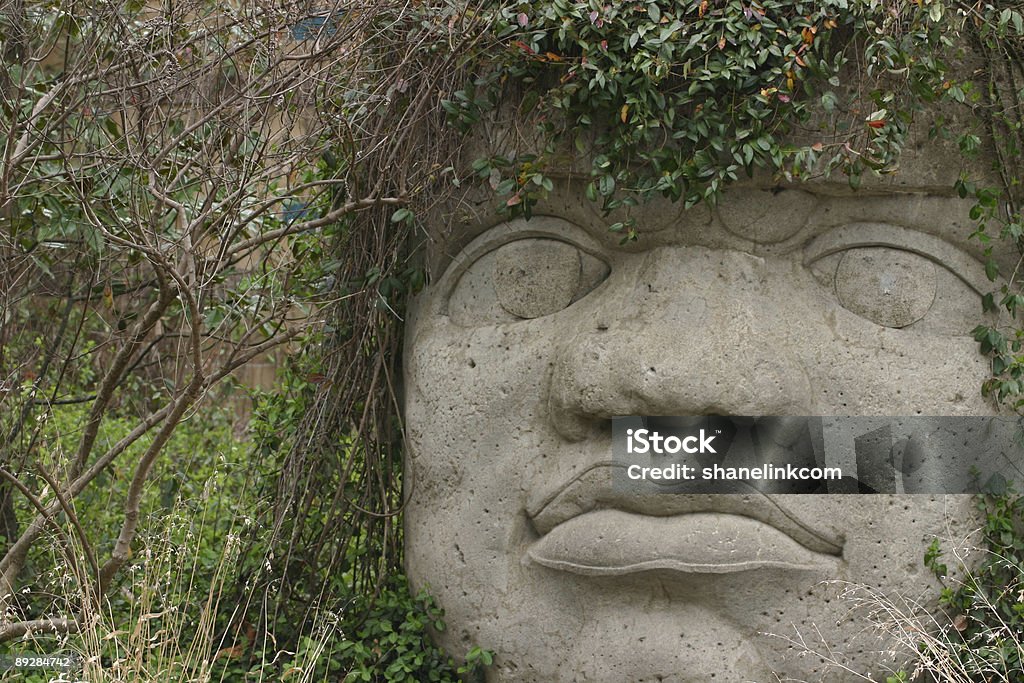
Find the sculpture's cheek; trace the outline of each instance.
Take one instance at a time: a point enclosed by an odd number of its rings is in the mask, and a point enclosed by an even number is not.
[[[822,346],[808,358],[809,366],[815,368],[818,400],[824,414],[847,415],[988,415],[993,411],[980,395],[980,385],[986,375],[987,364],[977,351],[977,344],[969,338],[937,338],[898,331],[885,330],[877,333],[876,345],[872,347],[855,344],[841,338]]]

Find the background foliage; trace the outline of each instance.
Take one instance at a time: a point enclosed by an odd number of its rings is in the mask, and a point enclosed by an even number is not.
[[[949,568],[942,562],[938,544],[933,544],[925,558],[925,563],[944,584],[941,601],[953,616],[951,623],[939,629],[944,645],[939,653],[926,652],[933,667],[943,653],[955,664],[955,673],[948,675],[949,679],[974,683],[980,681],[1012,681],[1024,678],[1024,569],[1024,500],[1013,489],[998,495],[990,494],[980,499],[978,505],[985,518],[981,541],[984,554],[976,566],[960,567],[966,574],[960,582],[949,581]]]
[[[414,213],[437,199],[428,191],[449,148],[437,97],[460,72],[455,57],[480,31],[464,6],[385,4],[371,6],[239,3],[60,3],[7,0],[0,10],[0,334],[0,644],[15,651],[77,650],[90,680],[333,680],[351,673],[363,680],[453,680],[458,668],[425,640],[426,625],[440,626],[440,614],[426,596],[413,597],[391,572],[398,564],[398,425],[392,373],[400,337],[393,326],[406,295],[424,282],[403,251]],[[222,392],[241,369],[282,347],[318,349],[273,395],[258,396],[250,439],[240,392]],[[434,152],[426,154],[412,142],[436,128]]]

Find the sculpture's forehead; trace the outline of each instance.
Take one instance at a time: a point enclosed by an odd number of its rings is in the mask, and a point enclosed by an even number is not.
[[[626,252],[647,250],[660,246],[687,245],[736,250],[765,255],[784,254],[800,249],[815,237],[845,225],[873,224],[920,232],[937,237],[980,260],[985,245],[971,237],[978,225],[969,216],[973,201],[931,188],[874,189],[857,193],[837,184],[807,183],[787,186],[742,184],[728,188],[713,206],[702,204],[689,208],[661,199],[605,214],[597,203],[586,200],[584,181],[565,180],[557,184],[554,192],[534,208],[534,214],[560,217],[582,228],[606,249]],[[473,239],[508,219],[493,210],[494,196],[477,201],[475,211],[454,212],[434,228],[429,250],[433,270],[442,269]],[[632,223],[640,236],[635,240],[622,243],[623,232]],[[622,230],[612,230],[622,224]]]

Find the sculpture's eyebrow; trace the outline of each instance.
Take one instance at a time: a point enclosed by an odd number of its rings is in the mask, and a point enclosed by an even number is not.
[[[510,217],[497,214],[490,214],[479,220],[451,227],[433,238],[432,253],[434,266],[439,268],[439,273],[445,273],[453,263],[461,259],[464,252],[487,235],[492,234],[503,225],[516,225],[516,231],[524,236],[546,236],[538,233],[544,231],[542,224],[549,219],[557,220],[576,229],[578,235],[580,230],[595,241],[595,245],[602,246],[609,240],[609,235],[619,239],[619,234],[609,233],[605,224],[595,220],[580,220],[580,216],[572,216],[556,210],[538,211],[528,220],[520,216]],[[537,234],[528,235],[532,227]]]
[[[804,265],[808,265],[820,259],[852,248],[865,247],[889,247],[912,252],[944,266],[981,296],[991,290],[992,285],[982,273],[979,262],[962,250],[935,236],[914,230],[883,223],[849,223],[813,238],[804,248]]]
[[[476,233],[474,237],[466,243],[444,264],[441,274],[434,280],[447,289],[454,287],[458,277],[478,259],[485,254],[504,244],[520,239],[532,238],[553,239],[571,244],[579,249],[600,259],[604,259],[605,249],[593,233],[589,226],[583,226],[554,214],[533,215],[530,220],[515,218],[498,222]]]

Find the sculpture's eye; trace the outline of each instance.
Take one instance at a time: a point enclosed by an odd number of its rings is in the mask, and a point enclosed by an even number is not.
[[[980,307],[978,289],[984,285],[977,272],[981,265],[961,251],[934,237],[892,226],[865,224],[839,229],[817,239],[809,246],[807,263],[818,280],[829,289],[844,308],[878,325],[891,328],[907,328],[940,334],[966,334],[976,322]]]
[[[454,322],[461,325],[471,325],[512,321],[537,318],[561,311],[593,290],[607,277],[609,270],[607,264],[570,243],[553,238],[529,237],[505,243],[477,258],[461,275],[449,299],[447,311]]]
[[[932,307],[936,293],[936,269],[934,263],[923,257],[906,251],[885,247],[867,247],[850,249],[841,254],[834,276],[835,293],[841,305],[852,312],[885,327],[903,328],[923,319]]]

